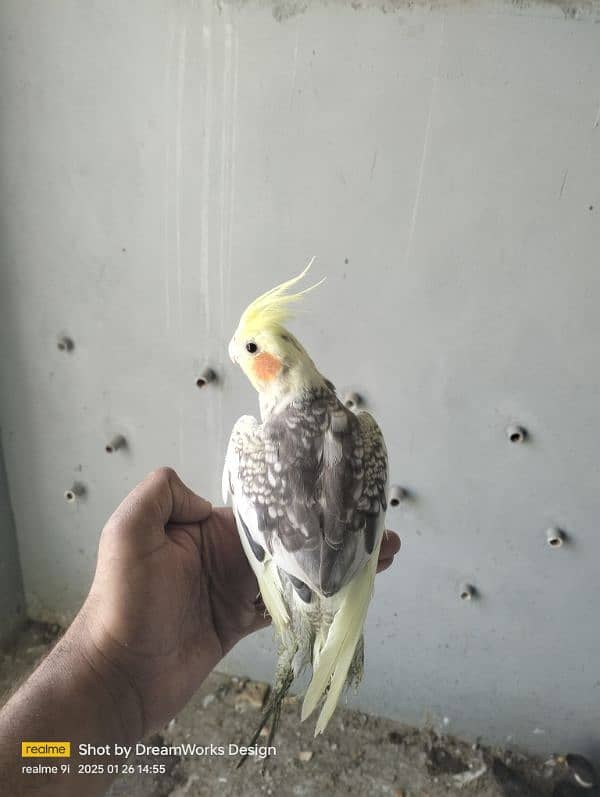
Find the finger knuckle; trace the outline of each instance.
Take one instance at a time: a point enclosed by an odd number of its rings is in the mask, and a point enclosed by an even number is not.
[[[168,466],[161,466],[150,473],[148,477],[151,480],[156,482],[160,484],[164,484],[170,482],[172,478],[176,475],[174,469]]]

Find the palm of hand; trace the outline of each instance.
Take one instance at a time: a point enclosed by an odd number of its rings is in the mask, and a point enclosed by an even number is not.
[[[177,712],[191,696],[209,672],[237,641],[247,634],[269,624],[255,604],[258,590],[255,578],[241,548],[232,512],[228,509],[214,509],[209,517],[198,523],[172,523],[166,527],[148,528],[141,534],[123,535],[119,524],[106,527],[101,540],[98,567],[89,600],[95,604],[93,615],[98,626],[102,650],[112,663],[124,670],[138,692],[147,728],[155,726]]]

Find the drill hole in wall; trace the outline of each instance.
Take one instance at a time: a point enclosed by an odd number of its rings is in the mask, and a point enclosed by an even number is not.
[[[348,392],[344,397],[343,402],[346,408],[350,410],[354,410],[363,404],[363,399],[358,393],[354,392]]]
[[[469,601],[475,597],[476,591],[472,585],[468,584],[462,584],[459,591],[459,596],[462,601]]]
[[[105,453],[111,454],[118,450],[126,447],[127,441],[123,435],[118,434],[109,441],[105,446]]]
[[[393,484],[395,485],[391,485],[388,491],[388,500],[391,507],[398,507],[401,503],[405,501],[409,498],[409,494],[407,490],[403,487],[397,484]]]
[[[64,352],[70,352],[74,348],[74,344],[71,338],[65,337],[61,337],[57,342],[57,347],[59,351]]]
[[[550,547],[555,548],[560,548],[564,544],[565,540],[565,533],[561,529],[557,528],[549,528],[546,533],[547,542]]]
[[[195,382],[197,388],[201,389],[210,383],[216,381],[217,375],[215,371],[211,367],[206,367],[200,374],[197,378]]]
[[[527,436],[526,430],[522,427],[514,425],[512,425],[506,428],[506,435],[509,441],[513,444],[519,444],[524,442]]]
[[[84,484],[76,482],[64,492],[64,499],[69,503],[74,503],[79,496],[84,496],[86,489]]]

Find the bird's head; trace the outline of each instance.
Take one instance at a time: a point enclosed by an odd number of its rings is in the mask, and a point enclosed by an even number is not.
[[[316,368],[302,346],[283,324],[291,317],[291,308],[304,295],[320,284],[323,280],[297,293],[290,292],[291,288],[304,277],[312,264],[314,257],[299,275],[277,286],[254,300],[242,314],[236,331],[229,344],[229,353],[231,360],[239,365],[259,393],[286,392],[311,381]]]

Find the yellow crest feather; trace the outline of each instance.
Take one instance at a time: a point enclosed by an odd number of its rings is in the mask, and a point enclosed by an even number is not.
[[[295,277],[282,283],[263,294],[256,299],[246,308],[241,317],[238,329],[248,332],[254,332],[281,327],[292,315],[291,306],[308,293],[323,283],[325,278],[301,291],[292,294],[288,291],[305,276],[313,264],[315,257],[313,257],[301,273]]]

